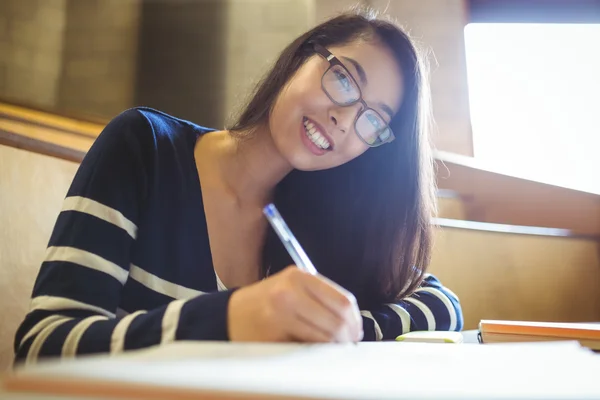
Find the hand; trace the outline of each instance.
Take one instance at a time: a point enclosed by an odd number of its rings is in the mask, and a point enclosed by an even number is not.
[[[237,290],[231,296],[228,307],[228,330],[231,341],[254,341],[275,342],[290,341],[313,342],[354,342],[362,340],[363,334],[362,320],[355,297],[348,291],[325,277],[304,272],[293,265],[264,280]]]

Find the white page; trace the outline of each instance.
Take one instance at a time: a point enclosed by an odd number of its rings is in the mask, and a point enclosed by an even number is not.
[[[180,342],[116,357],[103,356],[66,362],[52,363],[20,371],[25,374],[54,374],[95,378],[188,388],[275,394],[338,399],[428,399],[433,398],[456,399],[510,399],[533,398],[555,399],[600,398],[600,356],[579,347],[576,342],[484,345],[404,343],[361,343],[357,345],[247,344],[200,342]]]

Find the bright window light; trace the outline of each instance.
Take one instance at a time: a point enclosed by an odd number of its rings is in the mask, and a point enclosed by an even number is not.
[[[600,193],[600,24],[527,24],[473,23],[465,27],[465,35],[469,96],[475,157],[519,173],[523,177],[566,187]]]

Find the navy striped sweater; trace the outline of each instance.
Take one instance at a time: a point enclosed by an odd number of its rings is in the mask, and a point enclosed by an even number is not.
[[[75,176],[53,230],[46,253],[33,289],[30,309],[17,331],[14,345],[17,362],[33,363],[46,356],[72,357],[92,353],[115,353],[181,340],[227,340],[227,304],[232,291],[223,286],[213,268],[199,180],[194,158],[194,148],[197,137],[211,130],[148,108],[135,108],[123,112],[108,124],[88,152]],[[365,340],[387,340],[413,330],[461,330],[463,325],[462,313],[458,298],[432,275],[428,275],[419,291],[397,304],[383,304],[376,309],[362,310]]]

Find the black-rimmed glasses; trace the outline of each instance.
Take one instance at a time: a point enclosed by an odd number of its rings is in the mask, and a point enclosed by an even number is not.
[[[364,100],[359,86],[352,75],[340,60],[324,47],[314,43],[314,48],[316,52],[327,60],[330,65],[323,75],[321,81],[322,88],[332,102],[342,107],[352,106],[357,103],[361,103],[364,108],[358,113],[354,122],[355,132],[364,143],[371,147],[377,147],[383,144],[391,142],[395,138],[391,129],[380,114],[376,111],[368,106]]]

